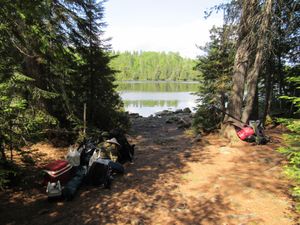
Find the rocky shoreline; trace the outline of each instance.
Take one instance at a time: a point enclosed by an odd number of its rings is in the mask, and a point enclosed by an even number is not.
[[[178,129],[186,128],[186,129],[191,127],[192,125],[192,121],[194,117],[194,113],[187,107],[187,108],[175,110],[175,111],[168,110],[164,110],[156,113],[153,115],[148,116],[150,117],[144,117],[140,115],[137,113],[129,113],[130,118],[133,119],[153,119],[163,119],[165,123],[170,124],[176,124]]]

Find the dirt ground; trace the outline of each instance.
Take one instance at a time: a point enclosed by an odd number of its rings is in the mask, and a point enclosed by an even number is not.
[[[289,194],[290,185],[282,173],[282,167],[285,162],[283,157],[274,150],[280,145],[280,129],[269,131],[273,141],[267,145],[261,146],[247,144],[240,146],[233,147],[229,145],[228,141],[215,135],[204,136],[200,140],[196,139],[188,132],[182,129],[177,129],[175,124],[166,124],[164,118],[138,118],[133,121],[132,130],[129,137],[132,144],[136,144],[136,151],[134,163],[125,165],[127,174],[114,178],[111,190],[93,187],[82,187],[73,201],[48,202],[38,172],[50,160],[63,157],[66,152],[66,148],[55,148],[43,143],[33,146],[31,153],[35,163],[24,178],[26,184],[22,187],[0,193],[0,224],[94,224],[129,224],[136,225],[151,224],[155,225],[182,224],[245,225],[291,225],[297,224],[297,216],[293,211],[293,202]]]

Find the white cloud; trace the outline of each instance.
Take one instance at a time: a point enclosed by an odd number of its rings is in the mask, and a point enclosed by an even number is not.
[[[112,37],[111,43],[114,50],[124,51],[127,50],[131,51],[135,50],[152,51],[168,51],[179,52],[183,56],[193,58],[200,54],[200,50],[195,45],[204,45],[209,39],[209,31],[213,25],[222,25],[222,18],[218,17],[213,17],[206,20],[198,20],[176,26],[160,27],[124,27],[108,26],[105,36]]]

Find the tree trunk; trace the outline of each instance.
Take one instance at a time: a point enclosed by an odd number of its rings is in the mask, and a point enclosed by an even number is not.
[[[252,0],[250,1],[244,0],[243,3],[242,13],[239,25],[239,35],[237,45],[237,49],[235,57],[234,64],[232,80],[232,88],[230,94],[228,106],[228,113],[237,119],[241,118],[243,102],[245,79],[246,78],[249,61],[250,53],[250,42],[248,38],[250,32],[253,25],[250,23],[251,19],[255,13],[255,6],[258,0]],[[224,123],[234,120],[231,118],[225,115]]]
[[[232,79],[233,85],[231,91],[229,100],[228,109],[229,114],[238,119],[242,118],[241,117],[242,104],[243,100],[244,87],[245,77],[247,72],[248,62],[249,50],[248,52],[249,45],[245,39],[240,45],[237,50],[236,57],[235,55],[234,71]],[[230,121],[233,119],[229,117],[225,117],[225,123],[226,121]]]
[[[2,141],[0,144],[0,151],[1,157],[0,160],[1,158],[2,162],[6,163],[4,162],[7,162],[7,158],[5,152],[5,145]]]
[[[274,71],[272,66],[270,61],[269,63],[269,71],[268,69],[266,74],[265,81],[265,93],[266,91],[265,98],[265,104],[264,109],[263,116],[262,120],[264,126],[265,124],[267,116],[270,114],[271,101],[272,89],[272,80]]]
[[[258,87],[256,87],[255,95],[253,103],[253,109],[250,115],[249,119],[252,120],[258,120],[259,118],[259,100]]]
[[[272,1],[274,0],[266,0],[265,7],[265,8],[262,14],[263,15],[261,29],[260,27],[260,31],[257,36],[259,37],[258,41],[256,54],[254,63],[251,70],[247,77],[247,92],[245,109],[244,109],[242,117],[242,121],[246,123],[248,122],[249,118],[253,108],[253,103],[257,86],[258,76],[261,70],[263,62],[263,58],[265,51],[265,46],[268,41],[268,30],[270,26],[271,15],[272,7]]]

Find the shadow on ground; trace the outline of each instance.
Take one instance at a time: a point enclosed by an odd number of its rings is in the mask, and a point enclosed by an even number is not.
[[[206,197],[201,193],[188,198],[180,192],[179,185],[186,182],[183,175],[190,171],[188,163],[199,163],[209,165],[213,163],[211,156],[207,151],[203,151],[204,147],[210,144],[209,142],[192,142],[191,138],[184,134],[184,130],[178,130],[174,124],[166,124],[163,118],[139,118],[134,121],[131,136],[131,143],[136,144],[136,158],[133,164],[126,164],[126,175],[114,178],[111,190],[93,187],[82,187],[72,202],[47,202],[43,187],[30,190],[1,193],[0,214],[2,224],[129,224],[139,225],[150,224],[222,224],[225,215],[229,215],[232,211],[232,204],[226,197],[226,193],[215,190],[213,199]],[[284,184],[277,184],[272,178],[272,167],[279,162],[273,160],[274,156],[272,151],[261,151],[257,149],[235,158],[230,162],[236,167],[221,172],[218,176],[211,176],[207,186],[202,188],[202,192],[211,191],[212,185],[218,182],[222,185],[230,187],[230,193],[241,192],[246,187],[259,188],[276,193],[282,190]],[[219,176],[223,176],[227,178],[219,181]],[[250,167],[241,167],[249,162]],[[265,167],[259,165],[264,161]]]

